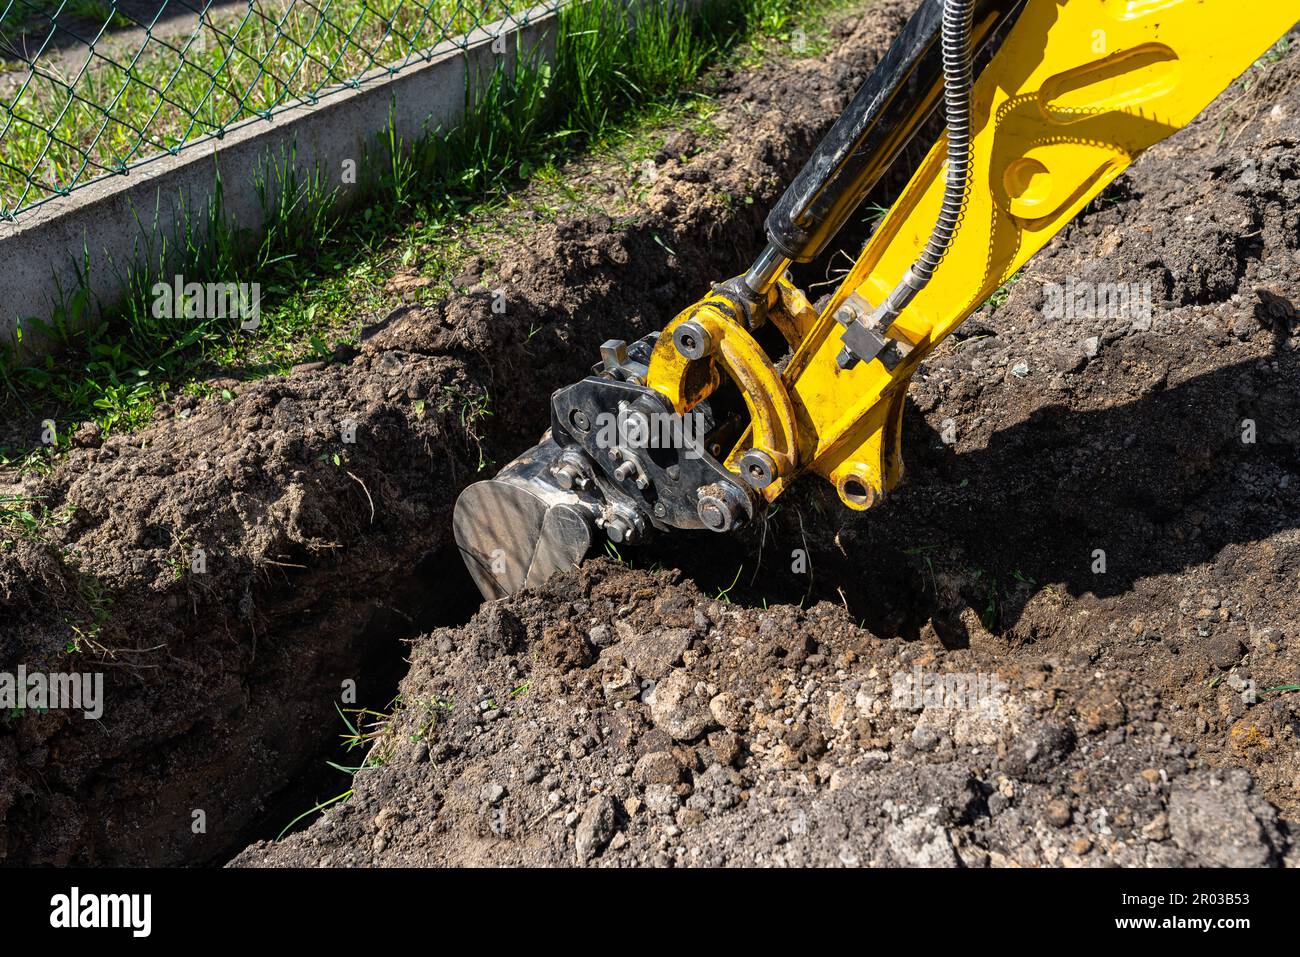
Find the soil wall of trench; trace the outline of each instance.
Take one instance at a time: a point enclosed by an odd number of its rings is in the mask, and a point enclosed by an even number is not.
[[[7,864],[165,865],[219,861],[256,836],[269,807],[339,733],[336,709],[345,682],[357,682],[359,702],[369,704],[402,673],[406,639],[464,619],[478,603],[450,540],[450,510],[461,487],[483,476],[482,461],[506,462],[546,427],[549,393],[585,373],[606,337],[633,338],[659,327],[703,288],[740,270],[762,244],[761,219],[905,20],[910,4],[886,2],[836,28],[835,50],[821,60],[770,61],[752,73],[715,73],[709,81],[720,104],[721,142],[698,145],[674,136],[657,157],[661,175],[633,216],[581,214],[531,228],[530,239],[496,261],[471,263],[452,296],[433,306],[407,305],[371,319],[358,349],[340,349],[333,364],[239,386],[230,402],[181,399],[165,407],[146,429],[100,441],[87,436],[49,476],[9,477],[12,490],[76,511],[44,541],[21,541],[0,557],[0,669],[104,672],[104,714],[97,722],[67,712],[23,713],[0,722],[0,860]],[[485,400],[492,414],[466,427],[466,410]],[[491,310],[495,288],[507,291],[504,314]],[[191,570],[196,548],[203,552],[203,573]]]

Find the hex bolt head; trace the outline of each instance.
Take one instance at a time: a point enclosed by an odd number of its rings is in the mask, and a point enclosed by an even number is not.
[[[591,485],[590,463],[582,453],[574,449],[567,449],[551,466],[551,472],[557,485],[565,491],[584,490]]]
[[[623,461],[614,471],[614,478],[620,482],[624,481],[633,475],[636,471],[636,464],[631,461]]]
[[[575,488],[578,475],[578,469],[570,463],[560,463],[553,468],[553,473],[557,483],[561,489],[567,490],[571,490]]]
[[[627,543],[634,544],[640,539],[640,529],[636,521],[619,511],[608,518],[604,525],[604,529],[608,538],[617,544]]]
[[[612,372],[624,365],[627,360],[627,344],[624,340],[612,339],[603,343],[600,348],[600,352],[603,368],[608,372]]]
[[[706,329],[696,321],[688,321],[681,324],[674,330],[673,337],[674,344],[681,355],[688,360],[697,360],[709,355],[713,347],[712,338]]]

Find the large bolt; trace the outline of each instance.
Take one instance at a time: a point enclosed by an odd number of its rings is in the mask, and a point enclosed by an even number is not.
[[[620,482],[624,481],[633,475],[637,471],[636,463],[632,461],[623,461],[614,471],[614,478]]]
[[[565,490],[573,490],[577,485],[580,473],[577,467],[570,463],[560,463],[552,469],[559,487]]]
[[[632,526],[626,519],[621,516],[615,516],[609,520],[606,524],[605,530],[610,540],[616,543],[623,543],[631,534],[632,530]]]
[[[627,345],[624,340],[610,339],[601,345],[600,352],[603,367],[606,372],[613,372],[623,366],[627,360]]]
[[[617,544],[627,543],[634,544],[641,538],[641,529],[637,520],[620,509],[614,512],[605,522],[604,529],[608,538]]]
[[[565,451],[558,460],[552,465],[551,470],[558,486],[566,491],[585,490],[591,483],[589,468],[587,461],[580,452],[571,449]]]
[[[673,336],[674,344],[681,355],[689,360],[698,360],[708,355],[712,350],[712,338],[706,329],[696,321],[688,321],[679,325],[674,331]]]
[[[698,493],[697,514],[703,524],[711,530],[719,532],[728,532],[743,524],[746,514],[744,509],[746,497],[743,491],[729,482],[719,482],[702,487]]]

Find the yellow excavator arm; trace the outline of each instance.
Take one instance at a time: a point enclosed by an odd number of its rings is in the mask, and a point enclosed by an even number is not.
[[[635,541],[653,530],[704,528],[725,532],[751,521],[804,472],[828,479],[847,508],[862,510],[879,502],[901,479],[900,433],[905,392],[918,363],[1149,147],[1186,125],[1300,17],[1300,0],[1243,4],[1238,0],[926,0],[766,220],[768,246],[747,273],[717,286],[657,334],[632,344],[606,342],[593,375],[554,394],[551,428],[543,442],[489,480],[467,488],[456,507],[455,534],[470,571],[487,597],[505,595],[577,564],[601,531],[614,541]],[[836,290],[818,311],[791,282],[787,266],[816,258],[937,110],[945,128]],[[769,324],[779,330],[782,350],[760,344],[760,331]],[[982,54],[988,62],[975,78],[974,64]]]

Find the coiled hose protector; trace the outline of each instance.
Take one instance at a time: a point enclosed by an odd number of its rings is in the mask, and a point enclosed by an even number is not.
[[[972,32],[974,0],[944,0],[941,41],[944,79],[944,104],[947,138],[947,171],[941,211],[926,246],[898,284],[874,311],[869,324],[882,333],[927,284],[946,253],[959,226],[967,204],[971,177],[971,104],[973,81]]]

